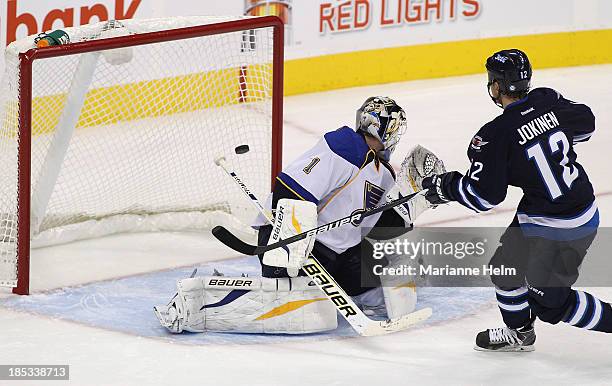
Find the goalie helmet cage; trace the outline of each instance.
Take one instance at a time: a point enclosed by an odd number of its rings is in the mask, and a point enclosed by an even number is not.
[[[217,156],[230,154],[235,146],[245,143],[252,148],[248,154],[229,158],[235,168],[241,171],[258,195],[267,194],[281,168],[282,154],[283,24],[277,16],[259,17],[189,17],[162,19],[114,21],[65,29],[71,37],[72,44],[36,49],[31,36],[7,46],[7,68],[3,82],[2,125],[0,129],[0,194],[0,285],[12,287],[15,294],[28,294],[30,289],[30,255],[32,244],[47,245],[120,232],[198,229],[212,227],[222,215],[236,216],[245,221],[253,213],[245,204],[241,194],[212,162]],[[11,56],[15,70],[11,73]]]

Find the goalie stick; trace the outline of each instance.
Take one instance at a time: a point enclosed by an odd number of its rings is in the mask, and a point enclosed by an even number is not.
[[[241,253],[248,255],[258,255],[274,249],[283,247],[294,242],[329,231],[349,223],[358,224],[365,218],[408,202],[416,196],[421,194],[425,194],[428,190],[421,190],[421,191],[392,201],[369,210],[357,210],[350,215],[293,236],[268,245],[262,246],[252,245],[243,241],[233,234],[223,226],[215,226],[212,230],[212,234],[220,241],[227,246]],[[243,183],[237,181],[235,175],[230,174],[238,183],[242,187]],[[245,192],[252,200],[250,192]],[[258,202],[258,210],[261,205]]]
[[[400,331],[429,318],[432,313],[431,308],[425,308],[397,318],[378,321],[368,318],[318,261],[311,253],[302,268],[303,270],[334,305],[338,311],[357,333],[363,336],[375,336]],[[266,211],[255,196],[234,171],[230,171],[226,166],[224,156],[215,160],[215,164],[223,169],[237,184],[245,195],[267,220],[271,225],[273,222],[272,215]],[[249,151],[248,145],[240,145],[235,150],[237,154],[243,154]]]

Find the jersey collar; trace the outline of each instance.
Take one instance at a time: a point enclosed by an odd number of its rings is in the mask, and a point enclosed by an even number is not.
[[[527,96],[523,98],[508,105],[504,110],[505,111],[516,106],[525,102],[529,99],[528,98]]]

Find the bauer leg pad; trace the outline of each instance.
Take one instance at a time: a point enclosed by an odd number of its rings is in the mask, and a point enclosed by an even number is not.
[[[177,286],[179,294],[167,305],[155,307],[156,314],[162,325],[172,332],[177,333],[184,331],[200,332],[209,331],[232,331],[246,333],[276,333],[301,334],[332,330],[337,327],[337,317],[335,308],[318,288],[306,277],[272,279],[268,278],[251,278],[247,277],[233,278],[213,276],[207,276],[191,279],[180,280]]]

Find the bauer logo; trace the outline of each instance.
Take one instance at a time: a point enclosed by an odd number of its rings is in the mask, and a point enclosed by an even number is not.
[[[302,268],[306,273],[318,282],[321,290],[328,296],[339,311],[343,312],[346,317],[356,315],[355,309],[351,306],[349,301],[343,296],[337,288],[336,284],[330,279],[326,273],[321,271],[315,264],[305,264]]]
[[[8,0],[2,26],[5,34],[4,41],[7,45],[19,38],[53,29],[83,25],[100,21],[129,19],[135,17],[150,17],[150,12],[143,13],[143,4],[147,3],[147,12],[151,8],[150,4],[151,0],[102,0],[94,2],[83,0],[60,1],[54,0]]]
[[[343,218],[332,223],[313,229],[307,232],[307,237],[312,237],[318,234],[323,233],[346,224],[351,223],[356,227],[360,223],[363,212],[363,210],[358,210],[356,214],[351,215],[351,217]]]
[[[244,287],[251,286],[253,282],[251,280],[231,279],[210,279],[208,283],[208,285],[213,286],[227,286]]]

